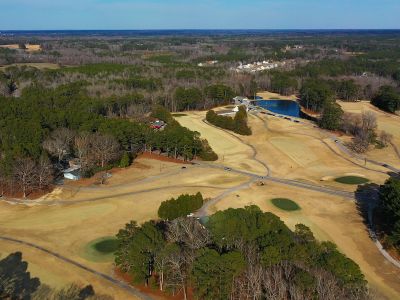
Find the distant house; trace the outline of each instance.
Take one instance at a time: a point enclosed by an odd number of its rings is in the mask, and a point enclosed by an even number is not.
[[[72,180],[76,181],[80,179],[81,177],[80,167],[72,167],[63,171],[64,177],[66,179]]]
[[[250,104],[251,106],[251,100],[250,100],[246,97],[238,96],[234,98],[233,97],[234,104],[238,106],[243,105],[245,105],[247,108]]]

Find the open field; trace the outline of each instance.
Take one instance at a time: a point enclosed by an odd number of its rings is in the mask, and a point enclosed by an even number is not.
[[[371,111],[376,114],[378,125],[378,132],[383,130],[393,135],[393,143],[400,151],[400,116],[395,115],[384,112],[380,110],[368,102],[367,101],[355,102],[349,102],[337,101],[345,112],[356,113],[361,113],[365,111]],[[397,155],[393,146],[390,146],[384,149],[372,149],[367,153],[367,157],[374,160],[380,160],[385,162],[396,167],[396,168],[400,168],[400,158],[398,154]]]
[[[244,171],[251,172],[261,175],[265,175],[267,171],[263,165],[255,161],[254,160],[254,150],[249,146],[242,143],[238,140],[237,135],[228,133],[207,124],[203,121],[205,118],[205,112],[192,112],[187,114],[188,116],[176,118],[181,125],[193,130],[200,132],[202,137],[207,139],[213,149],[218,155],[219,158],[217,162],[224,165],[242,170]]]
[[[287,96],[276,93],[265,91],[264,91],[262,92],[257,93],[257,96],[259,96],[266,100],[270,99],[274,99],[291,100],[296,100],[298,96],[294,95]]]
[[[44,69],[49,69],[53,70],[58,69],[61,67],[57,64],[47,63],[16,63],[14,64],[0,66],[0,70],[3,70],[9,67],[16,66],[18,67],[23,66],[32,67],[43,70]]]
[[[27,49],[24,51],[31,52],[36,52],[41,50],[41,46],[36,44],[27,44],[25,45]],[[10,44],[8,45],[0,45],[0,48],[6,48],[11,50],[15,50],[19,49],[19,45],[17,44]]]
[[[330,186],[342,189],[354,190],[354,187],[346,187],[331,180],[325,180],[331,177],[335,178],[352,174],[358,174],[369,179],[374,182],[383,183],[387,176],[383,173],[388,171],[385,169],[369,163],[365,166],[363,161],[357,160],[344,154],[331,139],[328,134],[316,128],[307,121],[303,124],[291,122],[280,118],[262,115],[258,117],[250,115],[249,120],[254,135],[242,138],[245,142],[254,146],[257,151],[257,158],[266,163],[270,169],[273,176],[311,182]]]

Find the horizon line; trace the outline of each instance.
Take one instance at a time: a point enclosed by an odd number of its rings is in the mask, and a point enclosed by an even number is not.
[[[203,31],[207,30],[212,31],[210,30],[219,31],[241,31],[245,30],[264,31],[287,31],[302,30],[306,31],[315,30],[334,30],[338,31],[351,30],[361,30],[359,31],[368,30],[400,30],[400,28],[269,28],[271,29],[263,28],[196,28],[198,29],[190,28],[166,28],[162,29],[156,28],[152,28],[148,29],[0,29],[0,32],[21,31],[156,31],[154,30],[161,31]]]

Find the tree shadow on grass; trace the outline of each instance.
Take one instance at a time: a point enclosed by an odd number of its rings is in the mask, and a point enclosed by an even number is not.
[[[375,229],[373,223],[373,218],[374,212],[377,207],[379,203],[379,185],[374,183],[368,183],[370,184],[359,185],[355,193],[356,204],[359,214],[363,219],[364,224],[365,224],[372,239],[377,239],[374,233]]]

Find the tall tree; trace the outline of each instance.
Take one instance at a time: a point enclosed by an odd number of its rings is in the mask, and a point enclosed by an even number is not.
[[[43,146],[49,153],[57,158],[60,164],[66,156],[71,153],[72,142],[74,138],[74,132],[67,128],[58,128],[51,133],[49,137],[43,142]]]
[[[32,159],[28,158],[20,158],[15,160],[14,167],[14,175],[17,182],[21,188],[23,193],[23,197],[26,198],[27,194],[30,193],[35,186],[37,182],[37,167],[35,163]]]
[[[379,192],[382,210],[384,215],[385,229],[389,235],[391,243],[397,246],[400,246],[400,180],[395,178],[389,178],[380,188]]]
[[[330,130],[337,130],[341,127],[342,121],[342,117],[344,112],[338,104],[334,103],[327,102],[324,106],[321,118],[319,121],[319,126],[322,128]]]
[[[104,135],[100,133],[94,133],[91,138],[92,139],[91,143],[93,151],[93,155],[100,164],[101,167],[103,167],[107,164],[119,158],[120,152],[119,145],[117,141],[113,136],[109,135]]]

